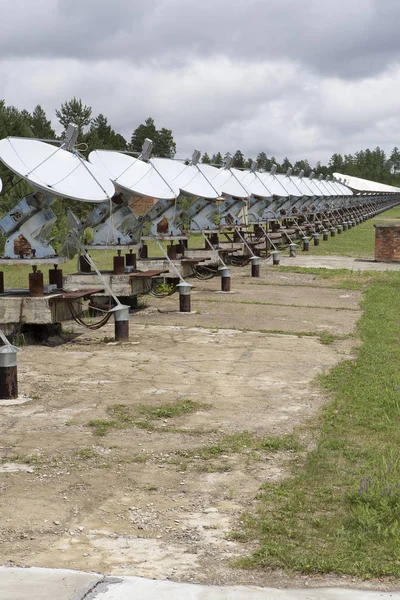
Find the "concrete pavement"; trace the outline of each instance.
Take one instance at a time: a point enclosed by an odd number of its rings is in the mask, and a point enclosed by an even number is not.
[[[0,600],[387,600],[400,600],[400,592],[388,592],[339,588],[286,589],[263,588],[248,586],[222,587],[151,580],[135,577],[105,577],[99,574],[57,569],[0,567]]]
[[[291,258],[287,256],[281,256],[280,264],[283,266],[293,266],[311,268],[344,269],[359,271],[381,271],[392,270],[396,271],[400,270],[400,263],[377,262],[372,258],[356,258],[330,255],[324,256],[314,255],[303,253],[299,249],[296,258]]]

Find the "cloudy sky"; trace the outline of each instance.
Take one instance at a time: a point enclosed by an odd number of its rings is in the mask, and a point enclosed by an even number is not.
[[[334,152],[346,153],[379,145],[387,151],[400,144],[400,42],[398,33],[400,2],[395,0],[191,0],[1,0],[0,73],[0,97],[21,109],[42,105],[56,127],[55,109],[74,95],[93,108],[93,114],[104,113],[115,130],[129,138],[133,130],[150,115],[158,126],[172,129],[180,158],[189,155],[194,147],[210,153],[242,150],[245,155],[254,157],[261,151],[283,158],[327,161]]]

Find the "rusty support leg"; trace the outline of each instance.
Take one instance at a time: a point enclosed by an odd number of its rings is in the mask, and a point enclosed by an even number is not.
[[[62,269],[58,269],[58,265],[54,264],[54,269],[49,269],[49,284],[52,285],[56,285],[57,289],[62,289],[63,285],[63,274]]]
[[[124,256],[121,255],[121,250],[116,251],[118,252],[117,256],[113,256],[113,271],[114,275],[119,275],[124,274],[125,270],[124,261]]]
[[[251,263],[251,276],[254,277],[260,277],[260,261],[261,261],[260,257],[253,257],[250,259]]]
[[[279,266],[280,262],[280,252],[276,250],[272,252],[273,266]]]
[[[176,286],[178,290],[179,294],[179,312],[191,312],[191,294],[190,296],[192,285],[185,282],[181,282]]]
[[[37,270],[37,266],[33,266],[33,272],[29,274],[29,295],[33,297],[40,297],[44,296],[44,286],[43,273]]]
[[[10,399],[14,399],[18,397],[17,363],[17,349],[12,346],[5,345],[0,350],[0,400]]]
[[[223,267],[219,269],[219,271],[221,275],[221,291],[224,292],[230,292],[231,288],[231,278],[230,269],[227,267]]]
[[[90,263],[87,259],[85,255],[80,255],[79,260],[79,271],[82,273],[90,273],[91,271],[91,267]]]
[[[114,325],[115,341],[122,342],[129,341],[129,307],[121,305],[114,310]]]

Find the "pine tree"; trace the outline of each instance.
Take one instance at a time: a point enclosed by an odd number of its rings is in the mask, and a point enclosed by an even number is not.
[[[56,134],[53,128],[52,129],[51,121],[47,119],[47,116],[43,108],[39,105],[37,105],[34,110],[32,114],[31,121],[31,126],[33,133],[34,137],[44,139],[56,139]]]
[[[91,118],[92,108],[83,104],[81,99],[77,100],[74,96],[74,98],[62,104],[60,110],[56,110],[56,114],[57,118],[62,125],[66,129],[70,123],[75,124],[78,128],[78,140],[82,137],[85,128],[91,124]]]

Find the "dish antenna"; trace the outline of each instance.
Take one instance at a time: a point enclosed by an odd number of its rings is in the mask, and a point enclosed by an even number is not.
[[[56,216],[50,208],[59,197],[85,202],[100,203],[110,199],[114,193],[114,187],[110,179],[81,157],[75,149],[75,144],[77,137],[77,129],[75,125],[69,124],[64,141],[59,147],[34,139],[11,137],[0,140],[0,160],[12,171],[27,181],[35,191],[24,198],[0,220],[0,233],[6,237],[4,254],[6,258],[20,259],[33,258],[52,258],[56,256],[56,252],[47,238],[56,221]]]

